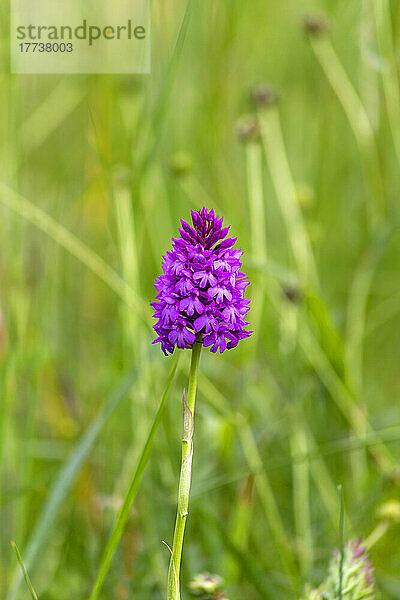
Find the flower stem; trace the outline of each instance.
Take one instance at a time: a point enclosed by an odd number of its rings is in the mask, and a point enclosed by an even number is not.
[[[194,415],[198,375],[198,368],[202,345],[196,342],[193,346],[192,352],[187,400],[184,395],[183,419],[182,456],[175,527],[173,543],[168,575],[167,600],[180,600],[180,568],[184,534],[186,522],[188,514],[193,448],[192,436],[193,438]]]

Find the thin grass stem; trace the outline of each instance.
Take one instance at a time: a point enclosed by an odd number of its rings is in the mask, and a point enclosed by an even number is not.
[[[400,85],[392,27],[390,2],[387,0],[373,0],[377,40],[382,62],[380,70],[387,113],[397,161],[400,167]]]
[[[38,597],[34,589],[28,573],[17,545],[13,540],[11,544],[16,554],[17,559],[19,564],[21,568],[22,573],[27,586],[30,592],[31,596],[33,600],[38,600]]]
[[[344,515],[343,494],[342,487],[341,484],[338,488],[339,510],[339,529],[340,545],[339,549],[340,555],[339,571],[338,592],[338,599],[342,600],[343,592],[343,573],[344,561],[345,545],[344,538]]]
[[[281,212],[284,219],[293,256],[302,285],[306,287],[318,287],[318,276],[312,249],[310,241],[297,200],[296,188],[290,168],[283,139],[278,110],[273,106],[259,113],[261,133],[264,149]]]
[[[71,455],[62,467],[50,490],[27,545],[25,555],[25,564],[28,570],[32,567],[49,534],[50,529],[67,495],[74,480],[103,428],[116,409],[129,392],[136,377],[136,372],[132,372],[123,378],[119,385],[104,402],[97,415],[80,439]],[[22,579],[19,572],[15,572],[5,600],[16,600]]]
[[[106,284],[131,308],[138,311],[145,323],[149,326],[150,320],[150,311],[136,293],[117,272],[92,250],[88,247],[72,233],[56,221],[52,217],[28,200],[19,195],[4,184],[0,182],[0,189],[2,193],[0,197],[0,202],[40,229],[71,254],[94,273]]]
[[[298,549],[302,576],[306,578],[311,572],[313,564],[313,557],[314,553],[310,509],[310,463],[306,461],[300,464],[293,461],[292,468],[294,516]],[[291,437],[291,448],[292,456],[308,453],[308,437],[306,429],[303,422],[303,407],[295,404],[292,408],[291,413],[292,430]]]
[[[96,600],[101,590],[112,560],[122,535],[134,501],[139,489],[143,473],[150,455],[165,406],[178,363],[176,361],[170,373],[160,402],[137,462],[136,468],[114,526],[111,534],[105,549],[99,571],[90,596],[90,600]]]
[[[329,37],[325,35],[317,38],[310,38],[313,51],[343,108],[357,143],[367,178],[370,184],[373,195],[373,202],[370,202],[368,212],[371,228],[375,227],[381,223],[385,210],[383,181],[378,150],[376,143],[374,131],[365,108],[358,94],[352,84],[337,55]]]
[[[283,564],[286,570],[293,578],[297,579],[297,571],[294,564],[293,555],[275,499],[271,484],[267,475],[262,466],[262,460],[255,442],[251,428],[248,423],[244,422],[237,427],[237,431],[245,457],[251,472],[258,473],[256,480],[256,489],[267,521]]]

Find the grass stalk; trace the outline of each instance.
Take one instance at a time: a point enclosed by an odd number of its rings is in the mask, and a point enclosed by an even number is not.
[[[174,535],[168,575],[167,596],[167,600],[180,600],[180,571],[184,534],[189,508],[189,500],[191,481],[193,450],[193,437],[195,406],[198,377],[198,369],[200,358],[202,345],[196,342],[193,347],[192,352],[187,399],[186,401],[184,394],[182,450],[182,457],[178,496],[177,510]]]
[[[255,259],[266,261],[267,257],[267,252],[265,224],[265,218],[262,168],[263,164],[262,147],[258,142],[248,141],[245,147],[247,182],[250,215],[251,237],[251,244],[252,254]],[[263,285],[256,285],[252,302],[252,324],[253,322],[255,340],[252,347],[256,350],[256,343],[261,326],[264,302]],[[264,277],[264,273],[258,273],[257,277]]]
[[[176,361],[170,373],[160,402],[138,460],[136,468],[114,526],[108,542],[105,549],[99,571],[90,596],[90,600],[97,600],[112,560],[122,535],[134,501],[138,492],[144,470],[148,461],[155,438],[162,416],[177,366]]]
[[[400,167],[400,85],[392,27],[390,2],[387,0],[373,0],[377,39],[382,65],[380,70],[387,113],[397,161]]]
[[[21,216],[50,237],[94,273],[117,295],[129,306],[140,314],[142,319],[148,324],[150,317],[150,311],[136,293],[116,271],[77,237],[49,215],[34,204],[13,191],[6,185],[0,182],[0,202]]]
[[[250,474],[242,481],[240,487],[235,504],[235,508],[232,516],[230,528],[232,541],[235,546],[246,551],[248,547],[248,542],[253,510],[253,505],[252,500],[255,481],[254,475]],[[236,561],[229,556],[226,564],[227,580],[230,582],[236,582],[239,575],[239,569]]]
[[[114,193],[114,197],[120,255],[123,278],[128,285],[139,294],[140,290],[140,282],[138,266],[138,256],[135,237],[135,227],[131,195],[128,187],[123,185],[115,186]],[[129,348],[129,352],[133,353],[135,364],[142,354],[141,344],[138,344],[139,339],[138,332],[139,321],[136,312],[132,311],[124,302],[123,311],[124,329]]]
[[[364,410],[358,405],[351,391],[338,375],[315,336],[308,319],[299,319],[298,336],[299,346],[335,402],[357,437],[362,442],[368,434],[376,432],[369,422]],[[387,448],[382,439],[382,443],[370,448],[371,454],[387,476],[392,477],[396,470],[396,460]],[[280,288],[275,280],[268,278],[267,283],[268,296],[275,310],[280,314]]]
[[[356,271],[351,284],[347,309],[346,330],[345,358],[346,380],[348,385],[360,407],[366,413],[366,408],[362,402],[363,366],[363,346],[367,304],[376,265],[376,257],[367,252]],[[360,490],[367,479],[368,472],[366,451],[356,451],[352,457],[354,477],[357,481],[357,486]]]
[[[242,423],[237,427],[237,431],[245,457],[251,472],[257,474],[256,481],[256,490],[273,537],[280,557],[287,573],[296,579],[297,574],[290,545],[284,527],[269,479],[263,467],[263,463],[252,432],[251,428],[248,423]]]
[[[310,240],[304,222],[300,208],[297,201],[297,194],[284,143],[278,111],[276,107],[270,107],[259,112],[259,116],[262,140],[274,187],[286,228],[293,256],[299,275],[301,283],[306,287],[318,287],[318,276]]]
[[[311,523],[310,504],[310,463],[306,461],[299,463],[293,460],[292,468],[294,517],[300,564],[303,578],[308,577],[312,570],[314,549],[313,548],[313,539]],[[303,407],[295,405],[291,411],[292,430],[291,437],[291,450],[293,459],[300,454],[307,455],[309,449],[307,432],[303,425]]]
[[[339,570],[338,593],[338,599],[342,600],[343,592],[343,579],[344,557],[345,552],[344,529],[344,515],[343,494],[342,487],[341,484],[338,488],[339,510],[339,545],[340,557]]]
[[[369,205],[368,215],[372,229],[381,223],[385,210],[383,181],[378,150],[376,143],[374,131],[365,108],[357,92],[353,86],[337,55],[330,39],[326,34],[317,38],[310,38],[311,47],[322,69],[344,110],[358,146],[364,169],[372,190],[373,200]]]
[[[300,330],[299,344],[305,354],[323,383],[352,429],[354,433],[361,441],[364,440],[367,434],[375,432],[369,421],[365,412],[357,403],[348,388],[339,377],[326,356],[320,347],[312,332],[307,326],[302,326]],[[387,476],[392,476],[396,469],[396,465],[395,460],[382,441],[382,445],[377,445],[370,448],[371,454]]]
[[[31,596],[33,600],[38,600],[38,597],[34,589],[28,573],[24,563],[17,545],[14,540],[13,542],[12,540],[11,544],[16,554],[17,559],[19,564],[21,568],[22,573],[27,586],[30,592]]]
[[[34,527],[25,552],[25,564],[27,569],[31,568],[49,535],[49,531],[70,489],[72,484],[100,433],[102,429],[121,402],[128,394],[136,377],[136,371],[124,377],[120,384],[105,401],[99,412],[78,443],[74,451],[62,467],[53,485],[50,490],[44,506]],[[15,572],[5,600],[16,600],[21,583],[21,573]]]
[[[251,231],[251,245],[252,253],[254,257],[266,260],[267,256],[266,246],[265,216],[263,190],[263,183],[262,166],[263,160],[262,153],[262,149],[259,143],[250,141],[245,146],[246,152],[247,184],[249,200]]]

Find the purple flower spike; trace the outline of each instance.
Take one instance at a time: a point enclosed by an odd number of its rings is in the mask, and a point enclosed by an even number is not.
[[[192,211],[193,228],[181,220],[180,238],[173,238],[173,250],[168,252],[163,258],[163,274],[156,279],[157,300],[151,304],[155,310],[154,317],[158,319],[154,327],[158,336],[153,343],[161,342],[161,348],[165,355],[173,352],[176,346],[180,348],[191,348],[196,339],[213,352],[234,348],[241,340],[250,336],[251,332],[244,329],[248,323],[245,318],[249,309],[249,301],[243,294],[249,282],[241,270],[241,250],[233,248],[237,238],[226,238],[230,227],[222,228],[222,218],[204,208],[197,212]]]

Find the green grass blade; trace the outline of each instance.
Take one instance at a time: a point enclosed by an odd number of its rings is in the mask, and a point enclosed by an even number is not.
[[[65,120],[79,105],[83,101],[84,95],[84,89],[77,86],[73,86],[70,81],[63,78],[25,121],[20,129],[20,133],[24,142],[24,153],[36,151],[44,142]]]
[[[194,4],[194,0],[188,0],[178,31],[171,60],[166,74],[164,82],[156,108],[154,112],[153,127],[154,135],[145,155],[137,171],[142,178],[148,168],[160,142],[163,133],[165,118],[168,109],[172,89],[187,33]]]
[[[136,372],[134,371],[127,375],[106,400],[96,417],[84,434],[73,453],[62,468],[48,496],[47,500],[28,543],[25,554],[25,564],[27,569],[31,568],[49,535],[51,527],[70,489],[73,482],[105,424],[120,403],[127,395],[136,379]],[[13,577],[10,588],[5,600],[15,600],[22,581],[22,576],[21,572],[16,572]]]
[[[338,487],[339,511],[339,523],[340,545],[340,560],[339,571],[338,594],[339,600],[342,600],[343,590],[343,576],[344,554],[344,513],[343,494],[342,487],[340,484]]]
[[[6,185],[0,182],[0,202],[34,225],[67,251],[99,277],[117,295],[132,309],[137,311],[147,324],[149,320],[150,311],[145,304],[123,278],[106,262],[71,232],[56,221],[49,215],[27,199],[18,194]]]
[[[233,558],[240,569],[242,577],[250,583],[261,599],[265,600],[269,600],[277,597],[274,589],[276,586],[270,577],[266,574],[265,569],[254,556],[250,557],[248,553],[243,551],[233,543],[231,536],[225,529],[221,523],[221,519],[213,513],[209,511],[206,512],[200,504],[196,509],[202,517],[203,521],[218,532],[225,547],[228,552]],[[287,582],[282,577],[283,582]]]
[[[90,600],[95,600],[98,596],[109,568],[128,519],[132,505],[136,497],[144,470],[148,461],[165,406],[169,392],[176,370],[178,362],[176,361],[171,370],[159,405],[141,453],[132,479],[116,521],[104,553],[98,575],[90,596]]]
[[[391,13],[391,3],[387,0],[374,0],[373,4],[376,26],[377,39],[380,56],[383,66],[380,71],[388,118],[396,156],[397,160],[400,166],[400,103],[399,80],[396,53],[396,42],[393,38],[393,27]]]
[[[383,180],[381,171],[379,153],[375,138],[375,134],[366,110],[358,94],[341,63],[329,38],[323,36],[319,39],[311,41],[312,48],[330,84],[342,106],[357,143],[366,174],[369,180],[374,199],[373,203],[369,207],[369,216],[371,220],[371,225],[375,226],[380,224],[385,213],[385,204]]]
[[[262,142],[272,181],[282,216],[284,220],[288,238],[300,280],[304,287],[319,288],[319,279],[312,247],[300,208],[296,200],[297,192],[287,154],[280,121],[278,109],[274,108],[259,113]]]
[[[17,559],[20,565],[23,576],[33,599],[34,600],[38,600],[38,597],[34,589],[25,566],[22,559],[20,552],[17,545],[13,540],[11,544],[16,554]]]

